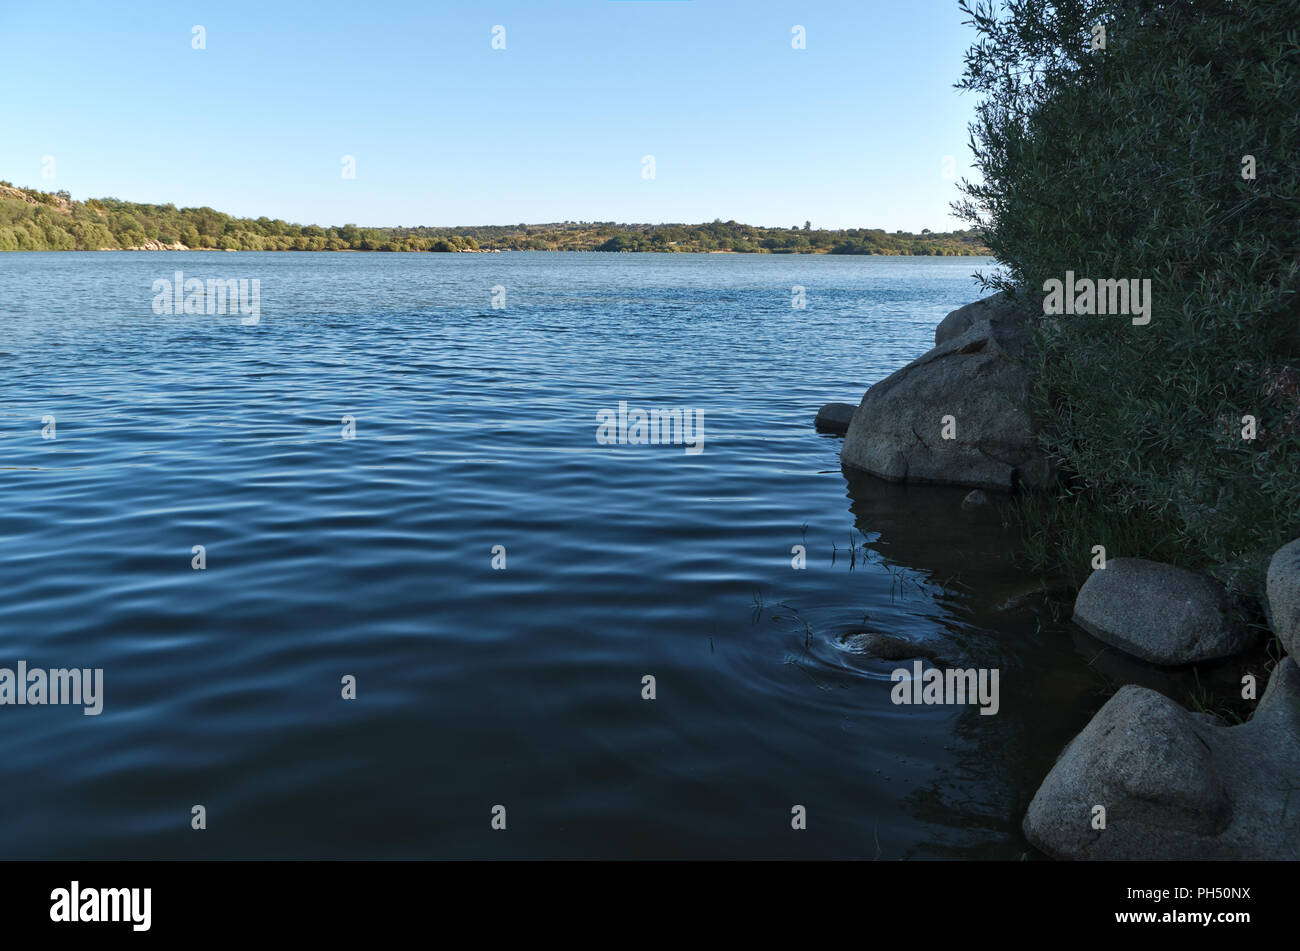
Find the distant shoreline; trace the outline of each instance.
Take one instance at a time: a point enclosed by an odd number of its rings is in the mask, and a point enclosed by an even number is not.
[[[460,248],[446,253],[472,253],[476,254],[509,252],[619,254],[690,254],[776,256],[798,255],[846,257],[989,257],[992,253],[987,251],[947,255],[892,251],[858,255],[838,254],[822,250],[790,252],[762,249],[749,252],[729,250],[709,250],[647,249],[610,252],[578,248],[539,249],[535,248]],[[18,249],[34,253],[58,250],[79,251],[83,253],[168,252],[200,253],[209,252],[256,254],[265,253],[401,253],[444,253],[421,249],[394,251],[383,249],[357,249],[353,248],[310,250],[289,249],[279,250],[225,249],[213,247],[149,247],[62,249]]]
[[[714,255],[874,257],[988,257],[992,254],[989,250],[944,254],[902,251],[884,251],[864,253],[838,253],[822,250],[798,251],[774,251],[766,249],[751,251],[648,248],[635,250],[603,251],[592,248],[454,248],[443,252],[430,249],[363,249],[359,248],[319,249],[261,249],[165,246],[161,247],[73,248],[0,248],[0,252],[17,253],[41,253],[65,251],[75,251],[84,253],[167,252],[199,253],[204,252],[243,253],[377,253],[421,254],[432,253],[473,253],[478,254],[512,252],[618,254],[710,254]]]
[[[208,207],[194,208],[126,202],[110,198],[75,201],[66,191],[46,192],[0,181],[0,251],[109,251],[132,250],[482,252],[517,250],[557,251],[815,254],[903,256],[984,256],[990,253],[977,231],[889,233],[881,229],[813,229],[810,221],[790,228],[773,228],[720,220],[696,224],[653,224],[571,221],[540,224],[366,228],[351,224],[336,226],[301,225],[277,219],[233,217]]]

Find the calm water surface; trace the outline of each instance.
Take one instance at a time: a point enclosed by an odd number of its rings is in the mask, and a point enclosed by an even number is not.
[[[88,718],[76,707],[0,706],[0,858],[818,857],[841,858],[1022,857],[1022,811],[1057,753],[1106,697],[1087,644],[1032,612],[1000,613],[995,608],[1024,578],[1008,567],[1009,536],[959,512],[962,489],[902,488],[841,472],[838,439],[814,433],[811,419],[823,401],[857,402],[865,388],[932,346],[935,323],[980,292],[970,276],[986,259],[515,253],[468,255],[140,253],[4,253],[0,268],[0,666],[104,668],[104,713]],[[892,705],[889,663],[854,651],[852,634],[866,630],[908,636],[939,652],[948,665],[1001,668],[1001,711]],[[244,327],[236,316],[155,315],[152,282],[180,270],[190,277],[260,279],[261,323]],[[598,445],[595,415],[619,405],[703,410],[705,448]],[[792,805],[808,808],[808,830],[790,830]],[[190,830],[192,805],[206,806],[208,830]],[[506,833],[489,826],[495,803],[508,807]],[[343,676],[357,677],[357,700],[340,699]],[[191,569],[192,546],[205,545],[207,570]],[[657,678],[657,700],[641,700],[644,675]],[[807,310],[791,308],[792,286],[807,288]],[[807,570],[791,569],[796,544],[807,546]],[[40,436],[45,415],[56,417],[56,439]],[[355,439],[342,439],[342,417],[355,417]],[[490,308],[495,285],[505,289],[506,309]],[[491,567],[496,545],[506,548],[506,570]]]

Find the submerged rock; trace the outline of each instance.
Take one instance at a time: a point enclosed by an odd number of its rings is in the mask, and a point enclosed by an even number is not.
[[[998,606],[997,611],[1005,613],[1030,608],[1049,601],[1064,603],[1070,601],[1076,592],[1074,586],[1068,579],[1060,578],[1036,582],[1019,588],[1008,595]]]
[[[1270,617],[1273,629],[1287,653],[1293,657],[1300,657],[1300,539],[1296,539],[1279,549],[1270,560],[1267,576],[1267,595]]]
[[[856,408],[850,404],[833,402],[823,405],[818,412],[815,419],[815,426],[819,431],[843,434],[847,432]]]
[[[1051,473],[1037,447],[1033,422],[1026,408],[1030,387],[1029,374],[1019,362],[1029,339],[1028,320],[998,294],[948,315],[945,322],[966,310],[970,319],[958,322],[967,329],[954,336],[944,332],[944,342],[867,390],[854,416],[841,451],[841,463],[891,481],[964,485],[975,488],[1007,490],[1020,483],[1043,484]]]
[[[1234,617],[1234,610],[1221,583],[1187,569],[1139,558],[1116,558],[1107,560],[1105,568],[1094,570],[1077,594],[1073,621],[1101,641],[1151,663],[1174,666],[1229,656],[1248,648],[1258,640],[1256,634]]]
[[[881,659],[892,661],[915,659],[925,659],[937,664],[942,663],[942,658],[933,650],[918,644],[906,638],[874,632],[850,635],[849,639],[855,648]]]
[[[1132,685],[1121,688],[1064,751],[1031,802],[1022,826],[1028,839],[1049,856],[1068,859],[1142,860],[1235,859],[1300,860],[1300,803],[1294,790],[1300,771],[1300,666],[1286,657],[1274,671],[1261,702],[1248,723],[1229,727],[1206,715],[1192,714],[1157,692]],[[1098,805],[1104,809],[1104,828],[1098,828]]]

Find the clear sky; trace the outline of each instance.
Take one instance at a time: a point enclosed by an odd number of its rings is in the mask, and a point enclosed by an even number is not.
[[[953,0],[445,0],[302,3],[232,0],[203,3],[99,0],[31,4],[0,0],[0,179],[84,198],[105,196],[329,225],[506,224],[559,221],[690,222],[733,219],[757,225],[947,230],[965,226],[950,215],[958,177],[970,176],[967,126],[976,100],[952,88],[973,33]],[[505,27],[505,50],[492,49],[493,27]],[[806,50],[792,49],[795,25],[806,30]],[[193,49],[195,25],[204,27],[206,49]],[[343,177],[343,156],[355,157],[355,178]],[[654,156],[654,179],[642,176],[646,155]],[[955,178],[944,175],[945,155],[955,159]]]

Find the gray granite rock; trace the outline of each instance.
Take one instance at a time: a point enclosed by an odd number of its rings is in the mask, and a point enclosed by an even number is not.
[[[1101,641],[1151,663],[1174,666],[1229,656],[1251,647],[1257,640],[1256,633],[1238,621],[1223,586],[1213,579],[1179,567],[1138,558],[1109,558],[1104,569],[1094,570],[1079,591],[1074,608],[1074,622]]]
[[[855,413],[856,407],[850,404],[833,402],[823,405],[819,410],[815,419],[815,426],[819,431],[843,434],[847,431]]]
[[[999,321],[980,320],[865,391],[840,451],[842,464],[896,482],[950,484],[1007,491],[1019,483],[1041,484],[1051,473],[1037,447],[1034,425],[1026,407],[1030,386],[1028,373],[1019,361],[1029,340],[1028,323],[1008,318]]]
[[[1300,539],[1296,539],[1279,549],[1271,559],[1267,575],[1267,597],[1270,621],[1274,631],[1287,653],[1293,657],[1300,657]]]
[[[949,313],[935,329],[935,345],[938,346],[963,335],[973,327],[983,322],[1025,324],[1030,316],[1027,307],[1012,304],[1004,293],[999,293],[965,305]]]
[[[1274,671],[1258,708],[1247,723],[1229,727],[1208,716],[1191,713],[1157,692],[1132,685],[1121,688],[1062,753],[1031,802],[1022,826],[1029,841],[1049,855],[1065,859],[1142,860],[1300,860],[1300,666],[1286,657]],[[1094,828],[1095,806],[1105,808],[1105,829]]]

